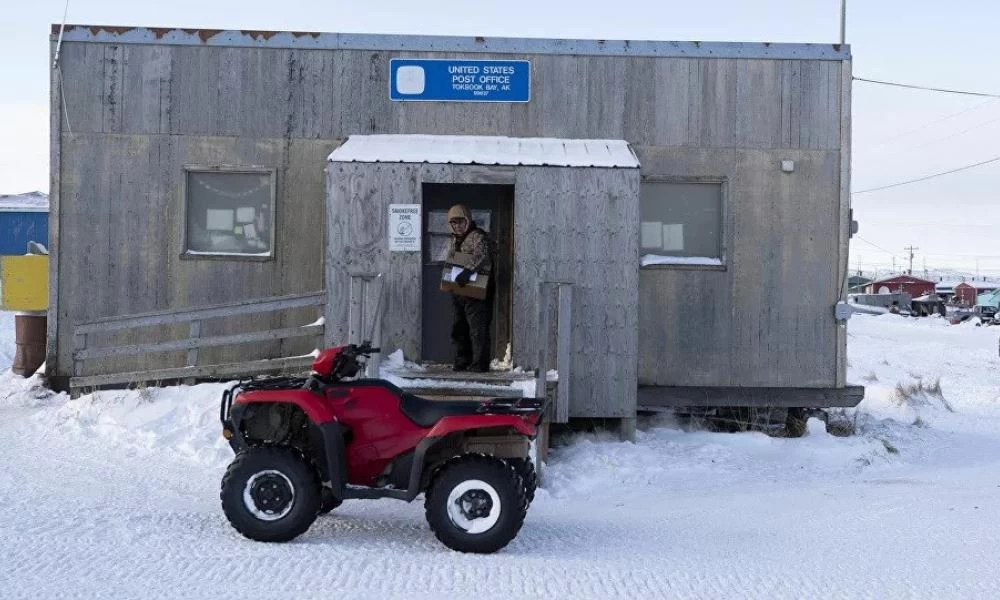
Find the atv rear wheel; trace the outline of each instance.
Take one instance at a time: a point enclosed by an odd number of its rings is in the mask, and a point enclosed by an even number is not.
[[[470,454],[451,460],[438,470],[426,493],[425,508],[427,520],[439,541],[453,550],[476,553],[492,553],[506,546],[517,534],[523,524],[527,508],[524,486],[519,475],[503,460],[487,456]]]
[[[229,467],[222,481],[221,499],[224,512],[231,525],[248,539],[267,542],[286,542],[307,531],[315,519],[320,508],[320,484],[316,472],[293,450],[285,448],[263,447],[249,449],[239,453]]]
[[[529,458],[524,459],[508,459],[508,462],[514,469],[520,477],[522,481],[527,504],[529,506],[533,501],[537,487],[537,474],[533,461]]]

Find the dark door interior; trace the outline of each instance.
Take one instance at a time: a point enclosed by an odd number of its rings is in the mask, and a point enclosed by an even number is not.
[[[497,249],[494,278],[496,289],[492,339],[494,347],[493,357],[502,359],[511,340],[512,271],[513,251],[513,214],[514,186],[486,184],[422,184],[423,229],[422,330],[422,361],[448,364],[454,359],[450,337],[452,322],[452,296],[438,289],[445,257],[452,239],[447,220],[447,210],[455,204],[464,204],[470,208],[479,227],[487,231],[495,241]]]

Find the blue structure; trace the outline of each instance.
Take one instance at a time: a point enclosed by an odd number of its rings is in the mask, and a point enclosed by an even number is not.
[[[397,101],[495,102],[525,103],[530,101],[531,62],[526,60],[411,59],[391,58],[390,63],[390,100]]]
[[[24,255],[30,240],[48,246],[48,228],[49,208],[47,195],[39,192],[16,195],[0,195],[0,255]]]

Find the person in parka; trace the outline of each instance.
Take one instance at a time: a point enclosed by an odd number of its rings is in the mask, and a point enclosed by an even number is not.
[[[451,336],[455,351],[454,369],[458,371],[469,370],[480,372],[489,371],[492,356],[490,334],[493,311],[493,281],[491,276],[486,298],[482,300],[453,294],[454,315]],[[464,267],[454,280],[460,286],[468,285],[474,274],[491,275],[493,268],[493,243],[485,231],[479,228],[472,218],[471,212],[465,205],[457,204],[448,211],[448,221],[451,229],[453,242],[448,255],[448,263]],[[455,254],[469,255],[469,259],[460,262]]]

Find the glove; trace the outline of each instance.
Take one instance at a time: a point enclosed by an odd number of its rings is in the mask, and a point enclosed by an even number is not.
[[[468,269],[463,269],[455,278],[455,282],[461,287],[463,287],[469,283],[474,272]]]

